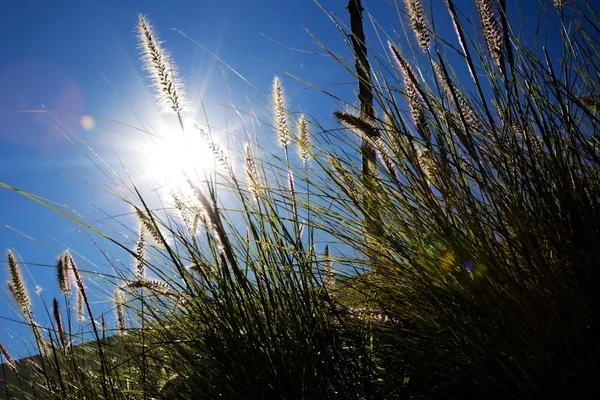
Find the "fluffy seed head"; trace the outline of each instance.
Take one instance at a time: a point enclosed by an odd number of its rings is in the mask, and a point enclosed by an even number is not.
[[[157,246],[162,246],[164,239],[162,235],[150,216],[144,211],[139,208],[134,206],[137,217],[140,224],[140,229],[144,229],[146,233],[148,233],[152,238]]]
[[[66,296],[70,295],[71,291],[71,284],[69,263],[65,258],[65,254],[62,254],[59,259],[57,265],[57,272],[60,291]]]
[[[144,16],[140,14],[138,20],[137,26],[138,30],[139,46],[142,51],[142,58],[144,69],[149,72],[156,92],[157,103],[162,111],[167,112],[173,112],[179,116],[184,111],[185,105],[184,92],[175,66],[172,61],[170,54],[163,49],[162,44],[155,32],[153,27]]]
[[[337,111],[333,113],[336,118],[343,126],[357,134],[362,138],[369,139],[376,139],[379,137],[379,133],[376,127],[369,121],[359,116],[343,111]]]
[[[18,375],[16,366],[16,362],[15,360],[8,351],[8,350],[4,345],[0,343],[0,352],[4,357],[9,368],[10,368],[14,375]]]
[[[425,51],[429,48],[431,37],[428,21],[422,0],[404,0],[405,4],[410,21],[410,26],[416,37],[417,41],[421,48]]]
[[[403,54],[391,42],[387,42],[393,57],[400,71],[403,76],[405,93],[416,128],[420,135],[423,136],[428,129],[428,125],[422,98],[418,88],[418,81],[414,72],[409,62]]]
[[[210,150],[212,151],[215,158],[231,179],[235,178],[232,165],[226,152],[214,139],[210,131],[206,130],[196,123],[192,123],[195,129],[197,130],[201,137],[207,144]]]
[[[12,251],[8,249],[7,255],[7,259],[11,281],[8,282],[8,287],[22,311],[24,315],[29,316],[31,313],[31,301],[24,282],[19,265]]]
[[[118,335],[122,337],[126,335],[126,327],[125,320],[124,307],[125,297],[123,292],[121,289],[117,289],[114,294],[115,311],[116,315],[117,323],[117,329]]]
[[[141,279],[132,281],[126,283],[126,287],[133,289],[146,289],[157,294],[178,298],[181,297],[179,293],[166,283],[162,281],[154,279]]]
[[[285,97],[280,78],[275,76],[273,83],[273,90],[272,99],[274,106],[274,116],[277,135],[280,146],[285,149],[289,146],[290,140],[290,133],[288,125],[286,109],[285,108]]]
[[[145,238],[144,231],[140,226],[138,240],[136,244],[136,252],[135,269],[135,273],[136,279],[144,279],[146,275],[145,254]]]
[[[447,96],[450,100],[463,116],[468,127],[473,131],[479,131],[481,128],[478,118],[473,109],[462,93],[456,86],[445,74],[439,64],[433,62],[433,68]]]
[[[305,116],[301,115],[298,121],[298,155],[301,161],[305,163],[309,160],[310,156],[309,150],[310,148],[310,134],[309,134],[307,121]]]
[[[85,304],[84,297],[82,291],[78,290],[77,292],[76,307],[76,313],[77,319],[80,323],[85,321],[84,302]]]
[[[244,162],[245,170],[248,180],[250,191],[257,202],[261,194],[261,189],[259,177],[255,159],[252,153],[249,143],[245,143],[244,148]]]
[[[503,33],[494,2],[494,0],[477,0],[477,7],[483,30],[483,34],[487,44],[490,54],[500,68],[502,61],[504,45],[503,38]]]

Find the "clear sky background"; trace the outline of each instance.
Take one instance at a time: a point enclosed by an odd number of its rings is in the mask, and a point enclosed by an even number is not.
[[[210,123],[224,132],[226,123],[231,131],[238,129],[221,104],[233,103],[247,109],[247,96],[261,114],[267,110],[265,99],[250,85],[222,66],[207,50],[216,54],[260,90],[268,93],[274,74],[281,75],[292,106],[318,118],[329,118],[341,103],[284,74],[289,73],[332,92],[353,104],[354,79],[337,62],[325,56],[307,30],[337,53],[351,59],[351,52],[327,12],[347,22],[346,0],[322,0],[320,5],[310,0],[289,0],[117,1],[24,1],[4,0],[0,6],[0,35],[3,39],[0,54],[0,181],[71,207],[84,214],[99,218],[124,212],[118,201],[84,183],[107,182],[88,158],[90,153],[66,139],[59,129],[73,140],[82,139],[116,169],[122,159],[138,184],[146,177],[139,169],[151,171],[151,164],[130,152],[145,135],[122,124],[140,127],[140,117],[157,130],[173,123],[158,115],[147,75],[141,68],[135,28],[138,12],[147,15],[174,59],[186,84],[190,101],[197,105],[201,96],[206,106]],[[44,320],[44,309],[35,293],[37,285],[48,304],[56,292],[55,261],[59,253],[70,246],[85,269],[106,266],[101,252],[72,221],[12,191],[0,188],[0,283],[9,279],[4,263],[6,249],[12,248],[27,265],[25,274],[37,314]],[[0,290],[0,341],[12,347],[17,355],[28,354],[19,337],[21,331],[10,319],[18,319],[4,285]],[[382,0],[371,0],[364,3],[376,20],[400,46],[405,46],[403,29],[394,5]],[[452,39],[454,34],[441,0],[433,0],[428,5],[436,20],[437,31]],[[534,30],[537,1],[527,0],[525,10],[512,9],[511,14],[517,19],[525,11],[525,30]],[[475,15],[471,0],[456,0],[466,17]],[[17,113],[10,110],[40,110],[64,110],[54,113]],[[172,28],[180,30],[206,48],[202,49]],[[98,310],[109,308],[108,303],[98,297]],[[95,115],[84,120],[80,113]],[[238,140],[221,136],[223,142]],[[509,6],[521,3],[509,0]]]

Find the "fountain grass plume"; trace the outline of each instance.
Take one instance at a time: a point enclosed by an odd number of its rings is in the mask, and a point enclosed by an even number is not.
[[[404,1],[410,21],[410,26],[414,33],[420,47],[425,51],[429,49],[431,38],[431,33],[430,33],[428,20],[422,0],[404,0]]]
[[[301,161],[305,164],[310,158],[310,133],[309,133],[307,120],[304,114],[302,114],[299,119],[297,124],[298,128],[298,156]]]
[[[61,254],[58,260],[57,265],[57,273],[59,286],[60,290],[63,294],[63,295],[67,296],[71,294],[71,281],[70,277],[71,273],[68,262],[65,257],[65,254]]]
[[[23,314],[24,315],[29,318],[31,317],[31,300],[24,282],[19,264],[12,250],[7,250],[7,261],[9,270],[10,280],[8,284],[9,289],[13,295]]]
[[[150,77],[153,82],[153,86],[156,92],[157,103],[160,109],[164,112],[171,112],[175,113],[182,123],[181,116],[185,109],[186,105],[183,86],[178,75],[176,66],[173,62],[169,53],[162,48],[162,44],[149,21],[141,14],[139,14],[137,27],[138,31],[139,46],[142,51],[142,59],[145,70],[150,73]]]
[[[0,353],[4,358],[6,361],[6,363],[14,375],[18,375],[18,371],[16,365],[16,361],[12,356],[6,347],[1,343],[0,344]]]
[[[490,54],[495,61],[498,67],[502,68],[503,52],[504,48],[503,33],[497,10],[496,11],[495,0],[476,0],[477,9],[480,17],[484,37]]]
[[[116,327],[118,336],[124,336],[127,334],[126,329],[125,314],[124,309],[125,299],[125,295],[122,289],[117,288],[114,293],[114,301],[116,321]]]
[[[249,143],[245,143],[244,148],[244,165],[247,178],[251,194],[257,202],[261,195],[261,188],[260,181],[255,159],[253,154]]]
[[[276,75],[273,81],[272,98],[274,110],[274,120],[276,131],[278,138],[279,145],[286,150],[290,143],[290,134],[287,115],[285,95],[280,78]]]

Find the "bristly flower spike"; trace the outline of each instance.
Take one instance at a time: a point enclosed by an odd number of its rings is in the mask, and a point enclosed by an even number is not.
[[[410,21],[410,26],[415,34],[419,46],[426,52],[429,48],[431,36],[429,29],[429,25],[422,0],[404,0]]]
[[[24,315],[27,317],[31,317],[31,301],[24,282],[19,265],[12,251],[8,249],[7,255],[7,259],[11,281],[8,282],[8,286],[20,307]]]
[[[244,160],[245,170],[248,180],[249,187],[252,195],[257,202],[259,198],[261,193],[260,181],[257,168],[255,160],[251,150],[249,143],[245,143],[244,148]]]
[[[0,352],[4,357],[6,361],[6,363],[13,373],[14,375],[18,375],[18,372],[16,366],[16,362],[14,358],[11,355],[8,350],[4,345],[0,343]]]
[[[184,92],[175,66],[172,61],[170,54],[163,49],[162,44],[151,25],[144,16],[140,14],[138,20],[137,26],[138,30],[139,46],[142,51],[142,60],[144,65],[144,69],[149,72],[156,92],[157,101],[159,106],[162,111],[175,113],[179,118],[181,123],[181,115],[185,108]]]
[[[273,90],[274,116],[277,135],[280,146],[285,149],[289,146],[290,140],[290,136],[285,105],[285,97],[280,78],[276,75],[273,82]]]
[[[495,61],[498,67],[501,68],[502,64],[504,46],[502,29],[493,0],[476,0],[478,12],[480,17],[484,35],[490,54]]]
[[[71,286],[69,262],[65,259],[65,254],[62,254],[59,258],[57,265],[57,272],[60,291],[66,296],[70,295],[71,291]]]
[[[114,294],[115,311],[116,315],[118,336],[126,336],[126,329],[124,309],[124,305],[125,299],[123,291],[121,289],[117,289]]]
[[[309,160],[310,156],[310,151],[309,153],[310,145],[310,134],[309,134],[307,121],[305,116],[301,115],[298,121],[298,156],[301,161],[305,163]]]

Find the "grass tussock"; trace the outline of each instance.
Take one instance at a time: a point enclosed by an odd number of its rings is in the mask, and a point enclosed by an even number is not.
[[[333,114],[333,126],[289,109],[279,77],[273,81],[268,124],[284,155],[261,156],[259,142],[249,139],[240,152],[241,168],[234,168],[235,159],[202,126],[190,131],[204,138],[218,164],[218,180],[186,176],[188,183],[163,200],[172,212],[154,209],[134,186],[135,197],[126,200],[140,224],[135,240],[113,237],[131,257],[132,269],[116,269],[111,285],[115,316],[107,324],[103,313],[97,324],[81,270],[68,250],[58,259],[58,286],[65,299],[53,299],[48,322],[36,322],[14,252],[8,251],[9,288],[35,338],[40,354],[28,360],[14,360],[5,346],[1,346],[6,397],[57,398],[272,399],[505,398],[589,398],[600,389],[600,311],[598,263],[600,259],[600,139],[598,105],[598,19],[590,2],[554,1],[554,8],[540,2],[540,15],[551,16],[560,43],[552,54],[546,45],[526,46],[509,5],[502,1],[475,0],[471,6],[477,22],[464,17],[463,2],[443,1],[455,38],[435,31],[426,2],[406,0],[395,5],[407,14],[406,44],[416,39],[419,53],[398,44],[398,39],[374,28],[382,46],[359,71],[373,71],[367,88],[373,98],[373,117],[350,106]],[[145,68],[149,70],[161,103],[184,120],[183,93],[172,62],[143,16],[138,21]],[[372,167],[361,165],[358,138],[376,152]],[[70,316],[73,296],[78,298],[75,310],[77,325]],[[296,160],[287,153],[293,142],[297,148]]]

